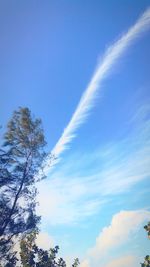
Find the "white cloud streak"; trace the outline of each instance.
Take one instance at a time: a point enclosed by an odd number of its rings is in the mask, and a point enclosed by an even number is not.
[[[149,116],[150,112],[147,108],[147,105],[142,105],[136,113],[134,124],[132,119],[132,125],[134,128],[126,139],[123,139],[116,143],[112,143],[98,149],[89,153],[87,153],[83,156],[82,152],[66,159],[66,162],[51,174],[51,180],[45,180],[41,183],[39,183],[39,191],[38,200],[40,204],[38,208],[39,215],[42,215],[42,220],[44,224],[54,225],[59,224],[75,224],[83,221],[88,217],[95,216],[107,203],[111,197],[113,201],[113,196],[128,192],[129,194],[130,201],[137,201],[138,196],[142,191],[138,189],[136,195],[132,194],[130,190],[133,186],[149,178],[150,170],[150,160],[149,156],[150,152],[150,121]]]
[[[60,138],[53,149],[52,154],[56,156],[56,160],[52,163],[49,156],[44,167],[44,169],[47,174],[51,167],[57,163],[59,159],[61,153],[68,148],[68,145],[76,135],[76,131],[79,127],[86,119],[90,111],[94,104],[94,100],[96,99],[98,91],[101,89],[102,82],[106,77],[114,66],[117,61],[125,51],[136,39],[138,37],[145,31],[149,28],[150,24],[150,8],[148,8],[131,28],[117,41],[111,46],[107,50],[102,60],[99,64],[93,76],[92,77],[90,82],[83,94],[77,107],[70,121],[67,126],[64,130]]]

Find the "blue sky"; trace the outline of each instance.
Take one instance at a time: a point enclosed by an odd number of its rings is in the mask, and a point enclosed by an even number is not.
[[[119,56],[105,78],[97,87],[97,92],[91,108],[85,119],[83,118],[77,128],[75,138],[70,141],[68,150],[64,150],[60,156],[61,160],[50,171],[46,180],[38,185],[39,193],[39,211],[42,217],[40,242],[58,244],[60,245],[62,254],[68,261],[77,255],[81,260],[81,267],[104,267],[123,266],[135,267],[145,255],[149,245],[142,227],[150,217],[149,204],[149,184],[150,162],[149,158],[150,146],[149,140],[150,134],[149,78],[150,58],[150,23],[144,33],[138,32],[139,38],[132,37],[133,41]],[[83,93],[101,64],[105,52],[110,53],[107,49],[126,33],[149,6],[149,1],[115,1],[46,1],[38,2],[28,1],[14,2],[6,1],[0,3],[0,34],[1,38],[0,47],[0,81],[1,95],[0,104],[1,108],[0,123],[3,127],[1,132],[3,132],[6,124],[12,113],[19,106],[28,106],[34,115],[42,119],[48,145],[46,150],[51,151],[57,143],[72,117]]]

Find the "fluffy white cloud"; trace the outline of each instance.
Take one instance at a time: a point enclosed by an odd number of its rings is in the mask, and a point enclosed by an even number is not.
[[[135,211],[122,211],[114,215],[109,226],[103,228],[96,239],[95,245],[87,251],[86,257],[81,263],[81,267],[91,267],[93,266],[98,267],[102,266],[103,267],[127,267],[125,266],[132,267],[137,267],[140,261],[142,261],[145,255],[140,255],[136,252],[131,251],[131,247],[128,252],[128,241],[132,241],[145,222],[149,221],[150,217],[150,211],[144,210],[137,210]],[[122,245],[126,245],[126,255],[124,249],[121,253]],[[116,252],[119,247],[119,253],[121,256],[115,257]],[[140,245],[140,240],[139,243]]]
[[[126,266],[131,267],[137,267],[139,264],[139,260],[137,259],[138,258],[132,255],[126,255],[128,256],[124,256],[114,259],[111,261],[106,265],[104,266],[107,267],[128,267]]]
[[[149,220],[150,216],[150,212],[148,211],[143,210],[139,210],[137,211],[122,211],[113,216],[111,223],[108,227],[103,228],[103,229],[97,237],[95,247],[91,248],[89,253],[91,257],[93,257],[100,258],[105,256],[110,250],[115,249],[122,244],[127,242],[129,238],[132,238],[144,221]]]

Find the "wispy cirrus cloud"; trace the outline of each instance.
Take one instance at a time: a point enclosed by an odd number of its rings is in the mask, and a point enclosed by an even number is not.
[[[122,194],[129,191],[136,184],[149,178],[150,172],[150,121],[149,116],[150,112],[145,103],[139,107],[132,120],[132,126],[130,134],[121,140],[114,143],[109,144],[84,155],[79,153],[75,156],[70,157],[65,161],[63,165],[52,173],[50,181],[46,180],[39,184],[39,204],[40,202],[39,212],[42,216],[44,222],[48,224],[72,224],[77,223],[85,219],[98,213],[104,205],[108,204],[109,199],[116,195]]]
[[[60,138],[52,150],[52,154],[56,157],[56,161],[51,161],[51,155],[48,157],[44,167],[45,172],[48,173],[51,167],[55,165],[59,160],[60,154],[67,148],[69,144],[76,135],[77,130],[82,123],[84,123],[90,111],[94,104],[94,100],[95,100],[101,87],[102,82],[108,75],[119,59],[122,55],[127,49],[136,39],[142,35],[142,33],[148,29],[150,25],[150,7],[142,15],[132,27],[117,41],[111,46],[107,50],[93,75],[89,84],[84,92],[76,109],[72,116],[70,121],[67,126],[64,130]]]

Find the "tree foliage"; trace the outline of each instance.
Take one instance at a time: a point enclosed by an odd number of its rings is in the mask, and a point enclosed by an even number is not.
[[[22,267],[66,267],[66,263],[65,262],[62,258],[58,258],[57,256],[59,249],[59,247],[57,246],[48,250],[43,250],[45,249],[39,248],[36,244],[36,238],[38,233],[39,232],[35,231],[34,232],[28,235],[23,239],[21,240],[20,245],[21,250],[20,255],[21,259]],[[72,267],[78,267],[79,265],[79,260],[77,259],[75,259],[73,265],[72,263]]]
[[[20,234],[30,232],[31,230],[36,228],[39,218],[35,212],[36,200],[35,202],[36,190],[35,185],[36,175],[45,157],[44,148],[45,144],[44,136],[41,124],[41,120],[32,118],[29,108],[19,108],[19,110],[15,111],[11,119],[8,124],[6,133],[4,136],[4,142],[0,151],[0,227],[0,258],[5,256],[8,257],[8,253],[13,243],[12,239]]]
[[[57,246],[48,250],[37,247],[36,240],[39,230],[38,229],[38,224],[40,220],[40,217],[36,215],[35,209],[37,204],[35,198],[37,193],[35,183],[39,178],[39,171],[42,167],[46,154],[44,151],[45,142],[43,130],[41,124],[41,120],[33,118],[29,109],[27,108],[20,108],[14,112],[12,117],[8,124],[6,133],[4,136],[4,142],[0,150],[0,231],[0,260],[3,267],[14,267],[18,266],[25,267],[66,267],[65,261],[61,258],[57,258],[59,247]],[[18,262],[18,254],[13,250],[14,240],[17,238],[21,239],[20,244],[20,259]],[[76,258],[71,267],[77,267],[80,261]],[[40,171],[40,178],[43,179],[42,171]]]
[[[150,267],[150,255],[146,255],[146,257],[144,259],[144,263],[141,263],[141,267]],[[148,224],[144,226],[144,228],[147,232],[148,238],[150,238],[150,222],[148,222]]]
[[[150,221],[148,224],[144,226],[144,228],[147,232],[148,237],[150,240]]]

